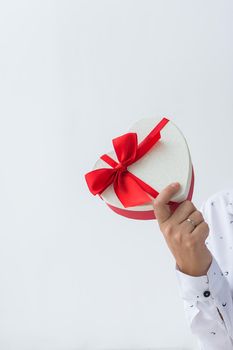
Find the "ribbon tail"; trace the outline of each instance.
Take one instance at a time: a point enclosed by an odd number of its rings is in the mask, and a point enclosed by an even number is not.
[[[128,172],[121,172],[123,173],[118,173],[114,180],[113,186],[116,194],[118,198],[124,207],[126,208],[128,207],[142,205],[151,202],[151,198],[141,187],[130,175]]]
[[[159,194],[159,192],[153,188],[136,176],[133,173],[129,172],[129,176],[133,178],[135,182],[137,182],[142,189],[147,193],[153,197],[154,200]],[[179,203],[171,200],[166,204],[171,204],[171,205]]]

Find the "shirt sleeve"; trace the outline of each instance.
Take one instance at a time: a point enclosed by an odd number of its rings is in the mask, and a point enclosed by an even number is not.
[[[212,261],[206,275],[200,276],[192,276],[181,272],[177,264],[176,263],[175,268],[178,284],[178,288],[180,295],[183,300],[184,312],[191,331],[196,337],[201,350],[217,350],[221,349],[228,350],[233,350],[233,303],[230,286],[217,261],[212,252]],[[203,210],[203,203],[200,210]]]

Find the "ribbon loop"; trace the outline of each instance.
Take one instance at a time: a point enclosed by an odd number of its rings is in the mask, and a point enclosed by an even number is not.
[[[136,157],[137,151],[138,146],[137,135],[136,133],[127,133],[123,135],[116,138],[112,141],[114,148],[115,152],[120,163],[127,165],[128,165],[134,162]]]

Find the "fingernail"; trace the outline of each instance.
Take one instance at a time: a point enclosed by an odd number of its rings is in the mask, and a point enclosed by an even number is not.
[[[173,187],[177,187],[178,189],[179,183],[177,182],[175,182],[170,185]]]

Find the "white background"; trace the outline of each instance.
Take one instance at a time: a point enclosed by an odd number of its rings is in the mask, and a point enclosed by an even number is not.
[[[168,117],[181,129],[189,145],[195,172],[195,185],[193,201],[197,207],[213,193],[232,185],[233,173],[232,159],[233,139],[233,48],[232,44],[233,24],[233,2],[208,0],[103,1],[0,1],[0,214],[0,350],[146,349],[160,347],[194,348],[196,344],[185,319],[182,301],[179,295],[175,273],[175,261],[155,221],[129,220],[114,213],[97,197],[90,195],[83,176],[91,170],[96,159],[111,148],[111,139],[125,132],[137,120],[144,117]]]

